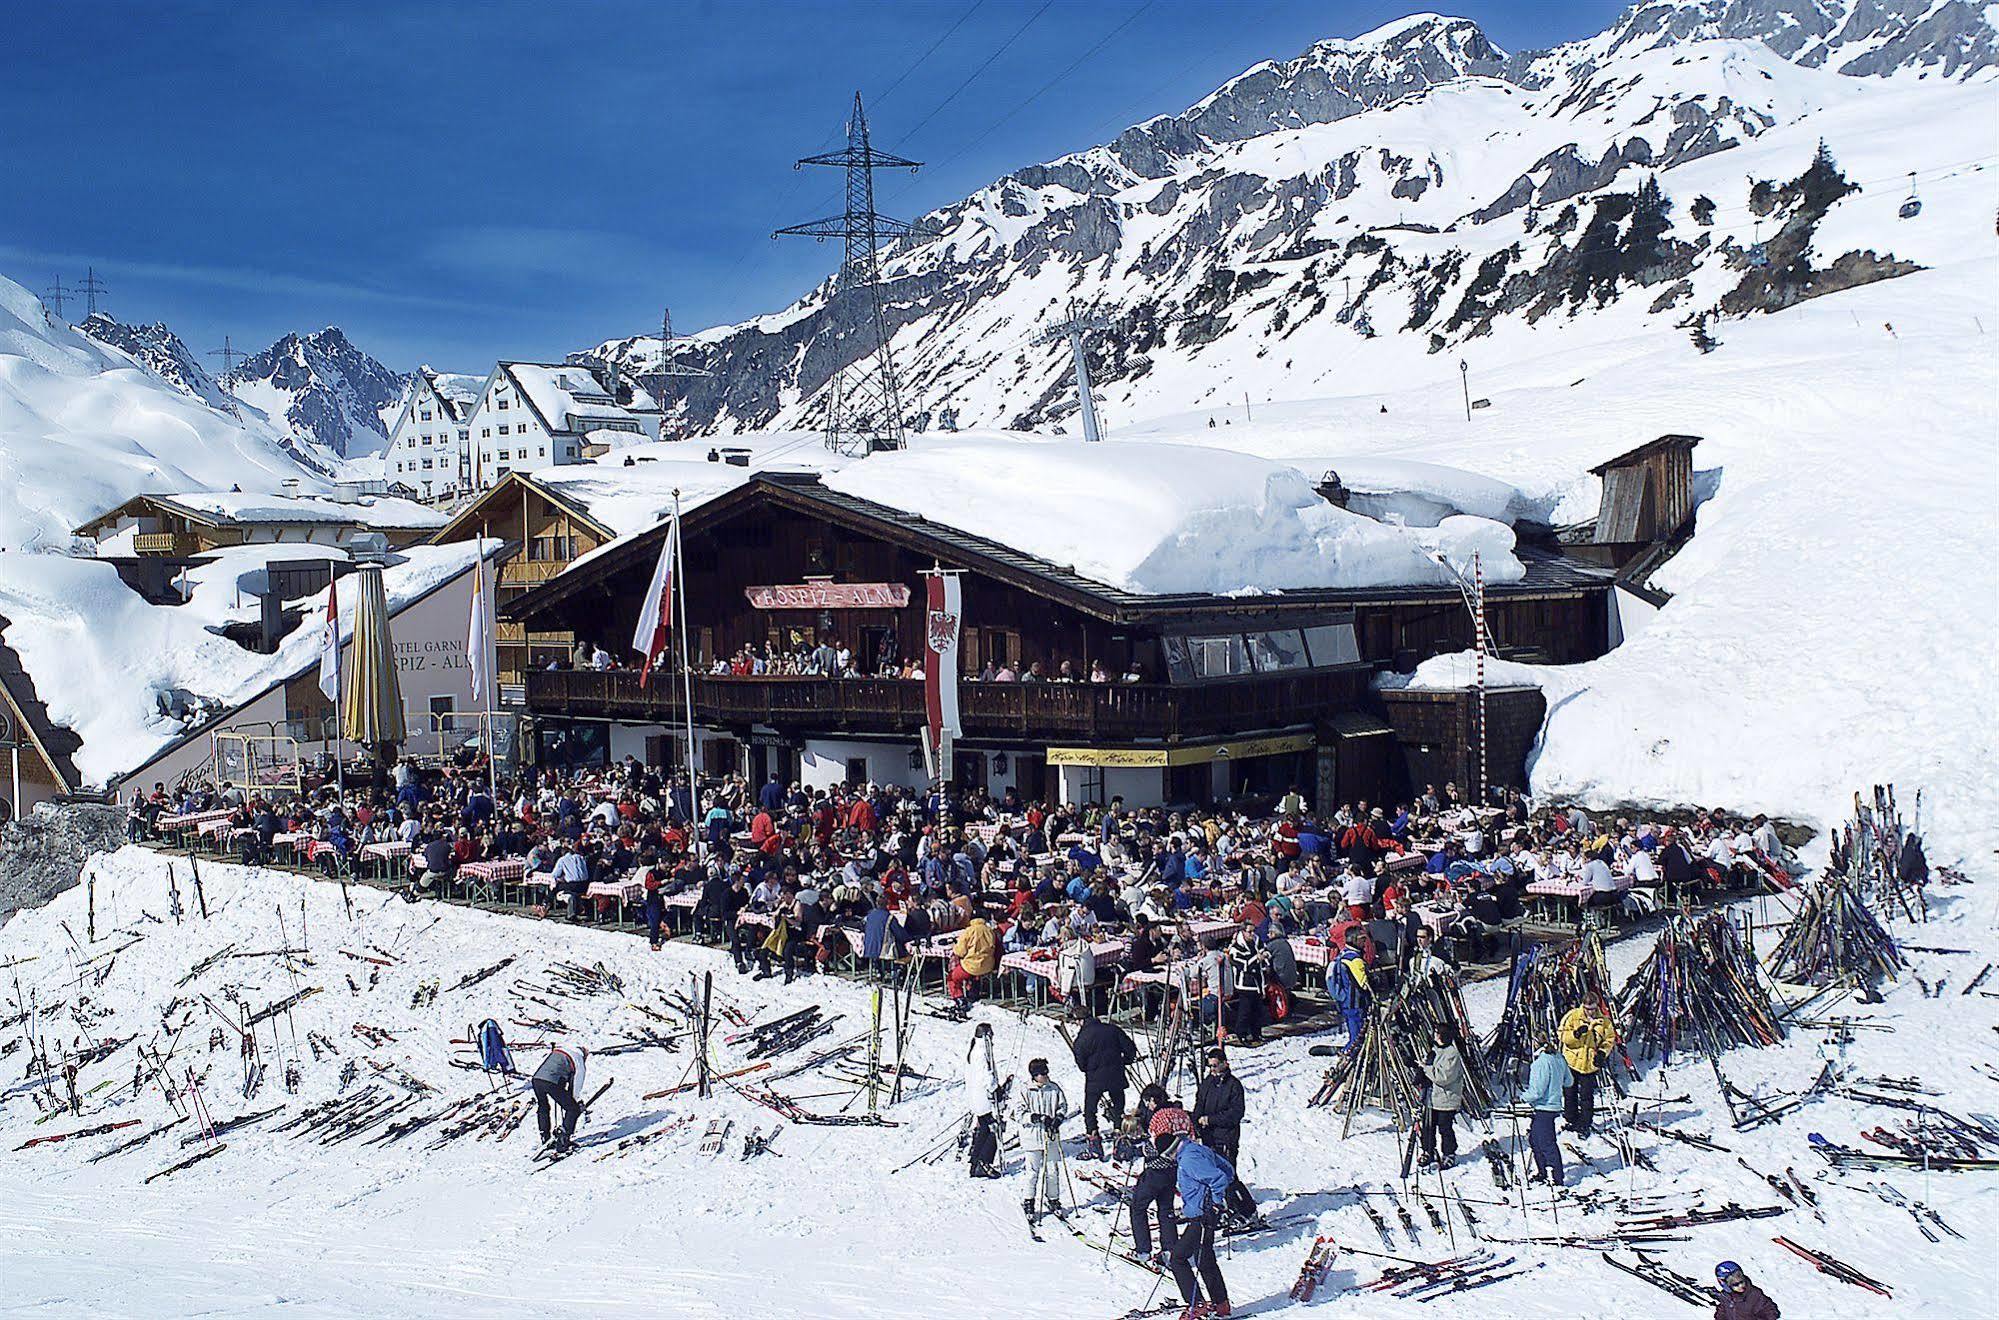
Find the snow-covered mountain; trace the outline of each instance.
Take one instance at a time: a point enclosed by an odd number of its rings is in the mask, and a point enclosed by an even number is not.
[[[236,417],[218,409],[214,384],[180,341],[164,328],[92,324],[90,335],[50,317],[33,293],[0,277],[0,550],[67,549],[71,529],[137,493],[239,488],[248,491],[280,492],[291,478],[307,493],[327,490],[324,480],[293,457],[294,439],[246,408]]]
[[[338,327],[329,327],[307,335],[288,334],[265,350],[245,360],[234,374],[230,391],[292,433],[306,446],[316,448],[336,461],[371,456],[387,445],[387,429],[380,412],[395,405],[407,380],[354,345]]]
[[[78,325],[77,329],[100,343],[128,353],[170,385],[213,406],[226,407],[229,397],[199,359],[163,321],[145,325],[128,325],[103,312],[95,312]]]
[[[1061,425],[1076,412],[1066,348],[1032,341],[1073,300],[1112,322],[1089,340],[1095,384],[1113,423],[1235,399],[1323,394],[1330,372],[1434,376],[1437,355],[1475,353],[1492,366],[1489,338],[1499,322],[1573,328],[1600,317],[1688,329],[1917,269],[1941,257],[1933,227],[1896,219],[1909,188],[1953,187],[1981,169],[1999,39],[1986,13],[1952,0],[1692,0],[1636,6],[1600,35],[1550,51],[1507,55],[1468,20],[1421,14],[1245,72],[1184,112],[1141,123],[1105,145],[1020,170],[922,219],[935,237],[903,244],[885,261],[886,302],[916,427]],[[859,314],[831,278],[783,312],[697,335],[678,355],[715,375],[676,380],[669,396],[690,428],[721,432],[813,423],[826,381],[861,345]],[[583,355],[641,371],[658,356],[658,339],[643,336],[602,343]],[[883,146],[895,145],[893,120],[874,125]],[[1831,153],[1812,174],[1821,138]]]

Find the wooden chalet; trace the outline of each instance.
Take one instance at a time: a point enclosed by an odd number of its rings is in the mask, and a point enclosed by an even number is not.
[[[921,783],[922,682],[908,678],[720,677],[703,672],[744,647],[810,648],[824,638],[848,645],[863,673],[921,652],[923,572],[936,566],[963,572],[963,739],[956,744],[953,781],[1073,800],[1198,801],[1279,792],[1294,783],[1318,797],[1382,796],[1408,775],[1370,686],[1374,673],[1471,645],[1470,623],[1456,588],[1318,589],[1243,596],[1133,594],[977,535],[826,488],[811,474],[766,474],[698,506],[682,520],[698,759],[703,769],[824,783],[851,780]],[[592,672],[536,665],[524,677],[543,755],[586,760],[640,752],[656,765],[671,762],[683,709],[678,674],[643,683],[635,669]],[[1524,546],[1525,581],[1488,587],[1488,625],[1502,653],[1567,664],[1607,650],[1609,571]],[[661,526],[612,546],[503,605],[503,618],[532,634],[583,637],[633,663],[626,646],[665,533]],[[988,664],[1020,670],[1037,661],[1051,677],[1066,660],[1079,681],[1100,661],[1113,682],[978,682]]]

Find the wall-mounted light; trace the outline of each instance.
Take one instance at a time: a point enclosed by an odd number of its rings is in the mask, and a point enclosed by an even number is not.
[[[923,768],[923,760],[920,749],[912,749],[908,755],[908,765],[911,770],[919,770]]]
[[[1002,776],[1007,775],[1009,768],[1009,757],[1004,751],[995,754],[993,765],[994,774]]]

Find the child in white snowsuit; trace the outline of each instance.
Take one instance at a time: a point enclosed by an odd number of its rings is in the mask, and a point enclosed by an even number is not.
[[[1030,1083],[1022,1094],[1018,1107],[1021,1120],[1022,1146],[1027,1161],[1028,1187],[1022,1208],[1031,1216],[1035,1215],[1037,1194],[1043,1199],[1048,1210],[1055,1211],[1062,1205],[1059,1181],[1059,1167],[1062,1149],[1060,1127],[1070,1112],[1064,1092],[1050,1077],[1048,1061],[1038,1058],[1030,1061],[1028,1067]]]

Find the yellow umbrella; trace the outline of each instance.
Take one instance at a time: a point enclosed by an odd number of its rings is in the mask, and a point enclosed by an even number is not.
[[[351,658],[341,712],[341,729],[345,739],[376,748],[405,741],[407,735],[397,666],[381,569],[371,565],[362,567],[352,578],[357,585]]]

